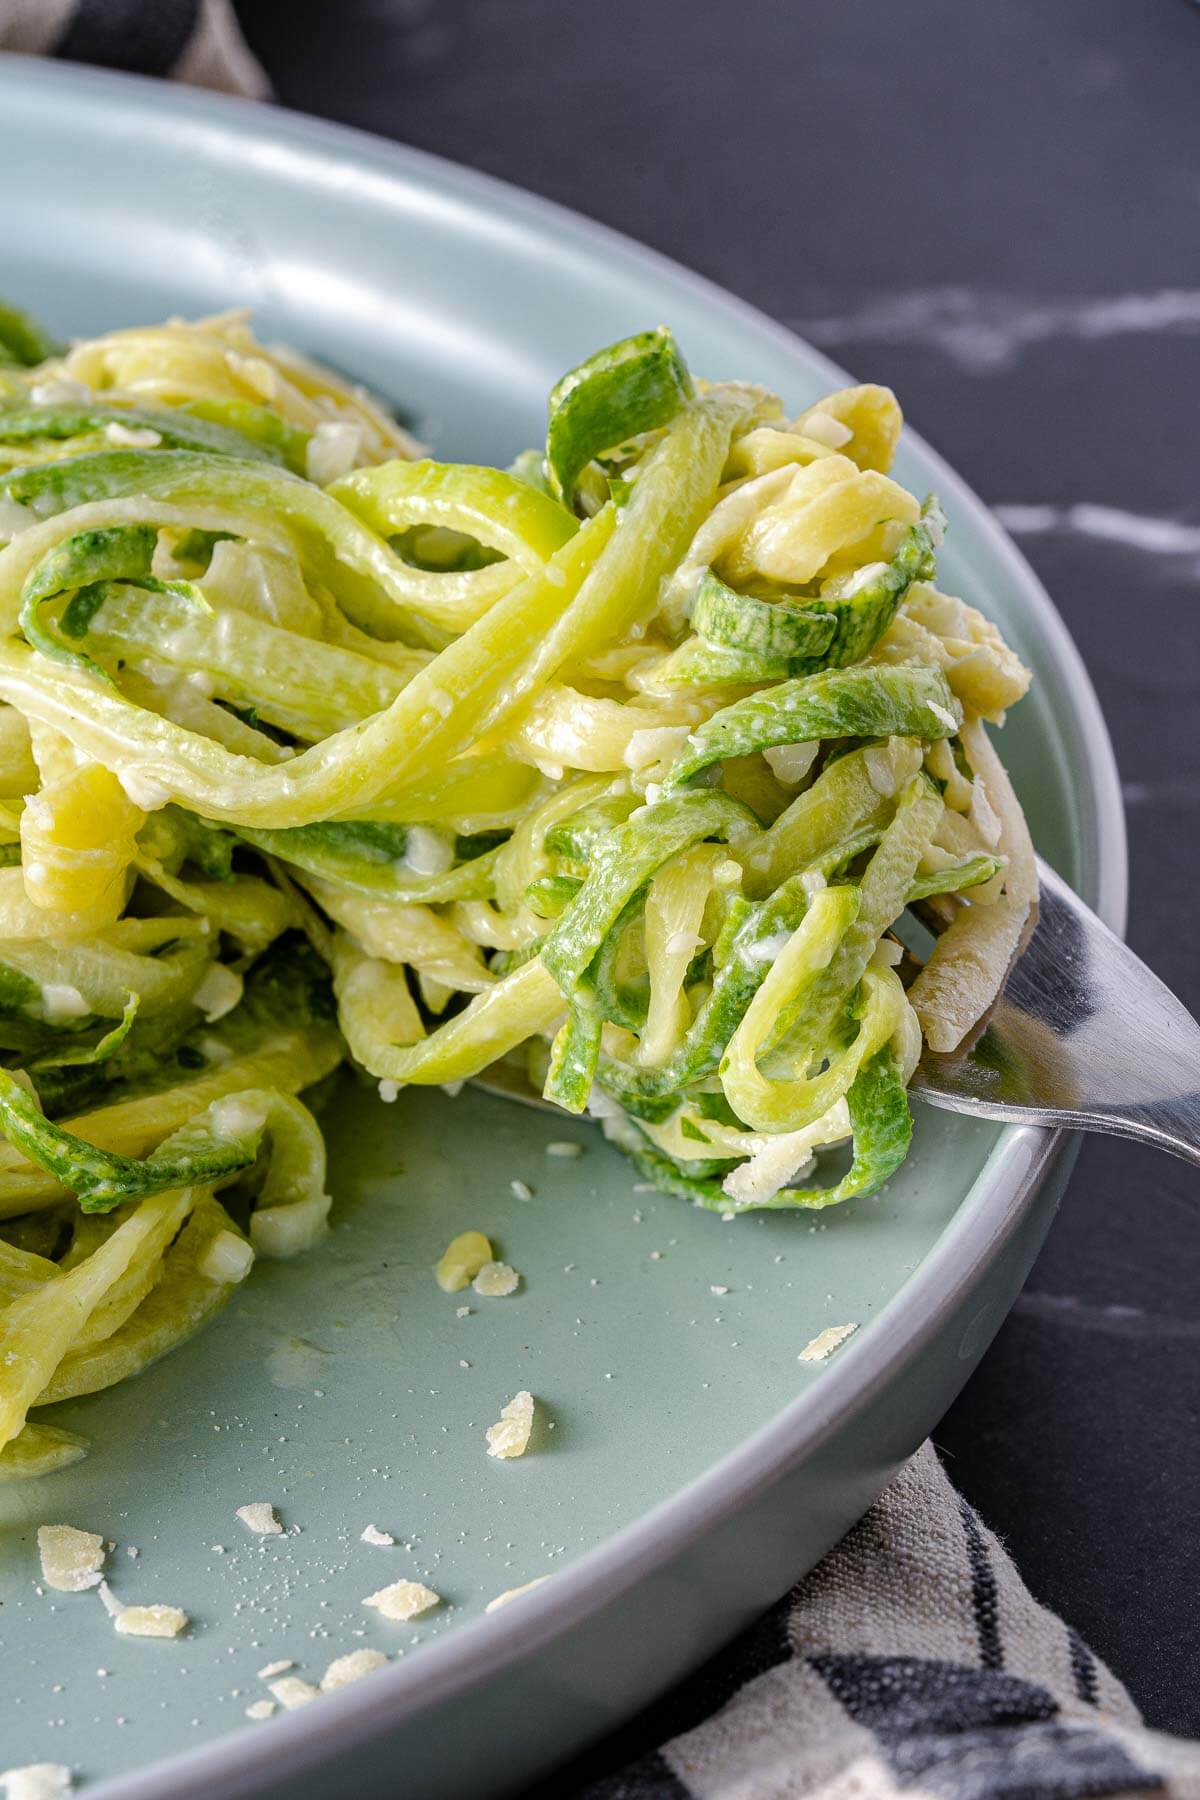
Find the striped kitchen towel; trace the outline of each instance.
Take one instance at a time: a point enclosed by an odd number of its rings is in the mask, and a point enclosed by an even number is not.
[[[170,77],[186,83],[257,98],[269,95],[267,78],[245,43],[229,0],[73,0],[0,0],[0,50],[51,56],[139,74]]]
[[[1087,1797],[1158,1795],[1170,1800],[1200,1800],[1200,1745],[1148,1731],[1124,1687],[1062,1620],[1035,1602],[1000,1543],[950,1485],[931,1445],[925,1444],[860,1523],[791,1594],[661,1708],[664,1747],[584,1791],[584,1800],[934,1800],[1083,1800]]]

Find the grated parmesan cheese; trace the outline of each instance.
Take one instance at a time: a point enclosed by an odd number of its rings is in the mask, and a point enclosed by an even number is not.
[[[502,1592],[485,1605],[485,1613],[492,1613],[502,1608],[514,1600],[550,1579],[549,1575],[543,1575],[517,1587]]]
[[[236,1510],[236,1515],[251,1532],[259,1536],[274,1535],[283,1535],[283,1526],[276,1514],[274,1506],[269,1502],[247,1503]]]
[[[455,1237],[447,1247],[434,1269],[435,1279],[443,1292],[453,1293],[463,1290],[483,1268],[492,1263],[494,1252],[490,1241],[480,1231],[470,1230]]]
[[[280,1659],[266,1665],[257,1671],[259,1679],[268,1681],[294,1668],[295,1664],[294,1659]]]
[[[39,1763],[10,1769],[0,1772],[0,1782],[9,1800],[60,1800],[72,1791],[73,1781],[71,1770],[63,1764]]]
[[[534,1421],[534,1403],[532,1395],[526,1390],[522,1390],[501,1410],[501,1419],[488,1428],[486,1434],[489,1456],[502,1459],[511,1459],[523,1455],[528,1447]]]
[[[272,1716],[276,1709],[275,1702],[265,1699],[261,1699],[253,1702],[244,1709],[246,1717],[253,1720],[263,1720]]]
[[[441,1596],[424,1584],[410,1579],[402,1579],[365,1598],[362,1604],[377,1610],[387,1619],[402,1622],[420,1616],[441,1604]]]
[[[511,1266],[499,1261],[489,1261],[478,1271],[472,1284],[474,1291],[484,1297],[504,1297],[516,1291],[521,1278]]]
[[[824,1361],[859,1328],[857,1322],[828,1327],[812,1339],[799,1354],[799,1360],[807,1362]]]
[[[289,1675],[271,1683],[270,1691],[276,1701],[286,1710],[294,1710],[320,1697],[320,1690],[312,1684],[302,1678]]]
[[[393,1547],[396,1541],[394,1535],[379,1529],[375,1524],[369,1524],[360,1535],[360,1541],[373,1546],[384,1547]]]
[[[104,1541],[100,1535],[65,1525],[39,1527],[37,1534],[37,1542],[43,1577],[48,1586],[60,1592],[81,1592],[100,1584],[105,1557]]]
[[[329,1665],[321,1679],[320,1691],[324,1693],[333,1691],[360,1679],[386,1665],[388,1660],[385,1654],[373,1648],[361,1648],[334,1659]]]
[[[547,1143],[544,1148],[545,1154],[550,1157],[567,1159],[580,1157],[583,1153],[583,1146],[575,1142],[567,1140],[554,1140]]]
[[[524,1181],[518,1178],[510,1181],[510,1187],[514,1197],[521,1201],[530,1201],[533,1197],[533,1189]]]

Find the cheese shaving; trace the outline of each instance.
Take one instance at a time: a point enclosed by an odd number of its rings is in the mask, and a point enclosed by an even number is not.
[[[247,1503],[237,1509],[236,1516],[254,1535],[282,1535],[283,1527],[276,1514],[274,1506],[269,1502]]]
[[[276,1701],[286,1710],[294,1710],[320,1697],[320,1689],[302,1678],[289,1675],[271,1683],[270,1691]]]
[[[485,1607],[485,1613],[492,1613],[496,1611],[550,1579],[549,1575],[543,1575],[517,1587],[504,1591],[491,1600]]]
[[[815,1336],[799,1354],[799,1360],[806,1362],[824,1361],[859,1328],[857,1322],[828,1327]]]
[[[472,1284],[474,1291],[484,1297],[502,1297],[512,1294],[518,1287],[520,1280],[518,1273],[508,1264],[497,1261],[489,1261],[478,1271]]]
[[[184,1630],[189,1622],[188,1614],[176,1606],[155,1603],[144,1605],[125,1606],[115,1615],[114,1624],[119,1635],[154,1638],[174,1638]]]
[[[504,1459],[511,1459],[523,1455],[528,1447],[534,1421],[534,1403],[532,1395],[523,1389],[501,1410],[501,1419],[488,1428],[486,1434],[489,1456]]]
[[[60,1800],[72,1791],[73,1781],[71,1769],[61,1764],[39,1763],[9,1769],[0,1773],[0,1782],[9,1800]]]
[[[441,1604],[441,1597],[425,1584],[407,1579],[402,1579],[365,1598],[363,1604],[379,1611],[383,1617],[397,1621],[405,1621],[420,1616]]]
[[[320,1688],[322,1693],[333,1691],[360,1679],[386,1665],[388,1659],[385,1654],[372,1648],[362,1648],[336,1658],[330,1663],[321,1679]]]
[[[65,1525],[39,1527],[37,1539],[43,1577],[49,1587],[61,1592],[80,1592],[99,1585],[105,1558],[104,1542],[100,1535]]]

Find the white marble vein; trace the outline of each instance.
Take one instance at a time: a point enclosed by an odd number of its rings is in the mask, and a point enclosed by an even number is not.
[[[1171,561],[1182,558],[1189,566],[1187,572],[1200,573],[1200,525],[1166,516],[1141,514],[1096,503],[1084,502],[1065,507],[1039,504],[998,504],[992,509],[1002,525],[1015,536],[1066,535],[1118,544],[1128,549]]]
[[[969,372],[986,374],[1011,367],[1028,347],[1054,340],[1070,339],[1087,342],[1148,333],[1180,335],[1200,332],[1200,289],[1175,288],[1105,297],[1080,297],[1050,300],[949,285],[874,298],[855,308],[822,316],[788,319],[789,326],[810,341],[826,348],[861,342],[922,345],[938,350]]]

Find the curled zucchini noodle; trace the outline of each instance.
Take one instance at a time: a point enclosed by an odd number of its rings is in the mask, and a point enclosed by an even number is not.
[[[695,381],[665,328],[602,349],[552,390],[545,443],[503,470],[430,461],[380,403],[292,351],[261,346],[241,314],[118,332],[62,351],[14,308],[0,314],[0,1129],[0,1476],[33,1476],[75,1460],[86,1446],[29,1410],[121,1381],[178,1344],[216,1312],[259,1255],[289,1256],[321,1240],[329,1209],[322,1134],[301,1097],[348,1059],[384,1087],[457,1083],[505,1060],[568,1112],[590,1111],[651,1182],[713,1210],[825,1207],[875,1190],[903,1161],[912,1133],[905,1089],[922,1047],[956,1047],[993,1003],[1036,904],[1035,863],[1020,808],[986,732],[1027,689],[1029,674],[978,610],[934,585],[945,519],[888,475],[902,416],[887,388],[847,387],[792,417],[758,387]]]

